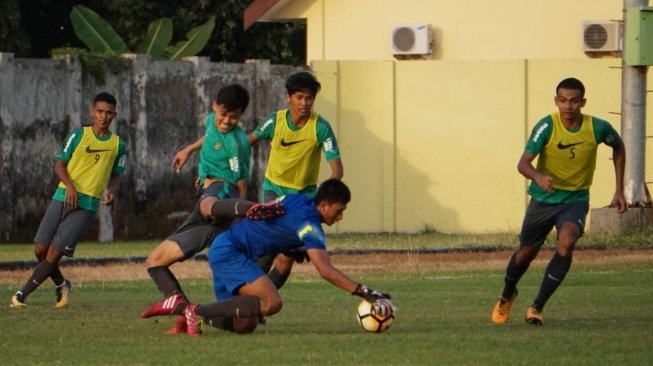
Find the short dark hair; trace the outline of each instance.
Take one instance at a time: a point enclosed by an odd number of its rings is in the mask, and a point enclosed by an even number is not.
[[[285,87],[288,95],[291,95],[296,92],[308,92],[315,97],[321,89],[321,85],[311,73],[307,72],[299,72],[289,76],[285,84]]]
[[[337,202],[345,204],[349,203],[351,197],[351,193],[349,189],[345,183],[340,180],[332,178],[324,181],[320,184],[314,197],[315,204],[325,201],[329,203],[335,203]]]
[[[219,90],[215,100],[215,104],[221,105],[228,111],[234,111],[240,109],[243,113],[249,104],[250,98],[248,91],[242,86],[238,84],[231,84],[224,87]]]
[[[94,101],[94,105],[99,102],[105,102],[115,107],[117,104],[116,98],[112,95],[106,92],[101,92],[95,96]]]
[[[581,95],[580,94],[581,98],[584,98],[585,92],[585,88],[582,82],[579,80],[575,78],[566,78],[560,82],[556,88],[556,96],[558,93],[559,89],[579,90]]]

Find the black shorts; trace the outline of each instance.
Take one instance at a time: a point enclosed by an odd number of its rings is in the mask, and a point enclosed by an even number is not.
[[[547,204],[531,199],[526,212],[519,238],[522,245],[542,246],[547,237],[555,226],[558,232],[563,224],[569,222],[576,224],[579,228],[582,234],[584,231],[585,221],[589,208],[589,203],[585,201],[581,201],[559,204]]]
[[[67,257],[72,257],[77,245],[85,236],[94,219],[96,212],[80,208],[71,209],[64,207],[63,202],[52,200],[39,226],[38,230],[34,239],[35,243],[47,246],[51,244]]]
[[[199,205],[201,200],[208,196],[215,196],[219,198],[225,187],[223,182],[214,182],[205,189],[196,203],[194,209],[184,221],[167,239],[176,242],[184,254],[184,260],[192,257],[209,246],[216,237],[230,227],[232,221],[216,223],[205,219],[201,214]]]

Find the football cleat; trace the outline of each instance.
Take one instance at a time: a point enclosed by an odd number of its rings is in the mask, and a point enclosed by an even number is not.
[[[510,311],[514,301],[517,296],[517,292],[509,299],[505,299],[502,297],[498,298],[497,302],[494,306],[491,319],[492,323],[497,324],[506,324],[510,317]]]
[[[187,306],[184,311],[184,314],[187,325],[187,334],[194,337],[202,335],[202,331],[200,326],[201,321],[198,315],[194,312],[198,305],[193,304]]]
[[[22,292],[18,291],[13,297],[12,295],[10,306],[12,308],[24,308],[28,305],[24,303],[25,299],[25,297]]]
[[[540,310],[539,310],[533,305],[531,305],[527,310],[525,319],[527,323],[534,325],[543,325],[543,317]]]
[[[164,334],[169,335],[175,335],[188,332],[187,331],[187,324],[186,317],[182,315],[178,315],[176,320],[175,325],[169,330],[164,333]]]
[[[65,278],[63,283],[55,289],[56,301],[55,308],[61,308],[65,307],[68,303],[69,294],[72,289],[72,285],[70,281]]]
[[[143,318],[147,318],[155,316],[172,315],[178,305],[186,302],[185,298],[183,295],[175,293],[159,302],[152,305],[145,311],[139,315]]]
[[[269,202],[260,204],[256,204],[250,207],[247,211],[245,216],[251,220],[265,220],[274,218],[280,216],[285,215],[285,207],[276,200],[274,200]]]

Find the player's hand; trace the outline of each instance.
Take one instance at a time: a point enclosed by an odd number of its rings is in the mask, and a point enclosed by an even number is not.
[[[613,207],[616,208],[618,213],[622,213],[626,211],[628,207],[628,206],[627,202],[623,193],[619,194],[620,193],[616,193],[613,198],[611,203],[609,207]]]
[[[373,290],[362,284],[358,284],[352,295],[356,295],[365,299],[373,303],[378,300],[386,299],[387,300],[391,299],[391,296],[387,293],[380,291]]]
[[[77,208],[78,202],[78,193],[75,188],[71,185],[70,187],[66,187],[66,191],[64,201],[64,207],[72,209]]]
[[[372,305],[372,310],[373,314],[379,315],[380,317],[384,318],[392,316],[396,312],[396,308],[389,299],[381,299],[373,302]]]
[[[553,177],[550,176],[545,174],[538,174],[535,178],[535,180],[539,187],[545,190],[550,193],[554,193],[553,184]]]
[[[187,161],[189,157],[190,154],[185,150],[179,150],[181,151],[177,152],[173,158],[172,162],[172,166],[175,171],[175,172],[179,173]]]

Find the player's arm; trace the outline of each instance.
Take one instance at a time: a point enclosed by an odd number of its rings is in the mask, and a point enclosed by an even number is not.
[[[78,194],[70,177],[67,171],[67,165],[64,161],[60,159],[56,159],[54,170],[57,177],[66,187],[64,206],[71,208],[76,208],[78,204]]]
[[[246,199],[247,193],[248,182],[246,179],[242,179],[238,181],[237,180],[236,186],[238,193],[239,198],[244,199]]]
[[[250,146],[257,142],[259,139],[259,138],[254,131],[248,135],[248,142]]]
[[[179,172],[188,160],[191,154],[195,151],[201,148],[204,141],[204,135],[197,140],[176,153],[172,161],[172,166],[175,171]]]
[[[109,180],[109,182],[106,191],[102,200],[101,201],[102,204],[106,205],[110,205],[114,201],[115,195],[114,195],[118,188],[120,180],[120,176],[118,175],[112,175]]]
[[[342,162],[340,158],[329,161],[330,169],[331,167],[331,174],[330,178],[341,180],[344,174],[344,170]]]
[[[627,202],[624,193],[624,176],[626,155],[625,146],[622,140],[620,138],[613,148],[613,153],[612,155],[614,164],[616,183],[615,192],[611,204],[611,206],[615,207],[619,213],[625,212],[627,209]]]
[[[536,156],[528,152],[524,152],[521,157],[519,161],[517,166],[518,170],[523,176],[536,182],[540,187],[548,192],[553,193],[553,177],[540,172],[536,170],[532,163]]]
[[[315,267],[322,278],[334,285],[354,295],[356,295],[371,301],[375,301],[383,299],[390,299],[390,295],[379,291],[372,290],[366,286],[355,282],[341,271],[332,265],[329,255],[325,249],[319,249],[309,248],[307,252],[308,257]]]

